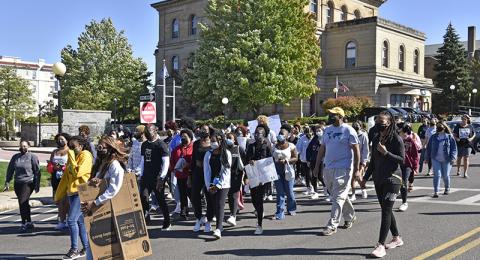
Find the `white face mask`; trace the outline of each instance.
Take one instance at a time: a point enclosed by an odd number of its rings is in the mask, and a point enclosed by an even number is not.
[[[323,135],[323,131],[317,131],[316,133],[317,137],[322,137]]]
[[[211,145],[211,149],[214,150],[218,149],[219,147],[219,146],[218,142],[212,142]]]

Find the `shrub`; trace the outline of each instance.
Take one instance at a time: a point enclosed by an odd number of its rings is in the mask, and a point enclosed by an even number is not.
[[[41,122],[44,123],[57,123],[58,121],[58,117],[54,116],[51,117],[47,116],[42,116],[41,118]],[[38,116],[32,116],[34,117],[29,117],[23,120],[23,122],[24,122],[32,124],[37,124],[38,122]]]
[[[362,97],[349,96],[344,97],[332,98],[326,100],[323,104],[323,108],[325,111],[334,107],[341,107],[345,112],[347,118],[353,119],[357,117],[364,108],[375,106],[373,101],[370,97],[360,96]]]
[[[232,124],[237,125],[235,124],[245,125],[247,125],[246,124],[245,120],[241,119],[224,119],[226,118],[222,115],[223,116],[218,116],[214,118],[210,119],[202,120],[196,120],[196,124],[198,125],[203,124],[211,125],[216,128],[224,128],[229,125]]]
[[[288,123],[292,125],[293,125],[298,122],[299,123],[302,125],[310,125],[317,124],[321,121],[327,121],[328,118],[326,116],[324,117],[309,117],[297,118],[293,120],[288,120]]]

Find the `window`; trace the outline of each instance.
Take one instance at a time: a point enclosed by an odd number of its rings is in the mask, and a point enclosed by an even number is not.
[[[396,107],[412,107],[412,98],[410,95],[400,94],[392,94],[390,97],[390,105]]]
[[[318,10],[318,9],[317,5],[318,7],[317,1],[319,0],[310,0],[310,5],[309,9],[311,13],[317,14]]]
[[[403,71],[405,70],[405,48],[402,44],[399,48],[399,69]]]
[[[191,15],[190,18],[190,35],[196,35],[197,33],[197,19],[195,15]]]
[[[346,46],[346,52],[345,67],[348,68],[352,68],[356,66],[356,54],[357,48],[356,43],[351,41],[352,42],[348,42]]]
[[[418,74],[419,72],[419,52],[420,51],[416,50],[414,52],[414,64],[413,66],[414,72]]]
[[[330,0],[327,5],[327,23],[331,23],[334,22],[334,5]]]
[[[173,19],[172,24],[172,39],[177,39],[179,36],[179,23],[177,19]]]
[[[179,66],[179,61],[178,56],[173,56],[172,59],[172,70],[178,72]]]
[[[348,10],[346,6],[344,4],[341,9],[342,13],[341,14],[341,20],[343,21],[347,21],[348,19]]]
[[[362,17],[360,12],[358,9],[354,11],[355,19],[361,19]]]
[[[389,45],[387,41],[385,41],[383,42],[382,53],[382,66],[388,68],[389,56]]]

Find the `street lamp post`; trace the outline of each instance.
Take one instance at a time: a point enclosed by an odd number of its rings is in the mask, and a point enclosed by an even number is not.
[[[62,103],[61,98],[61,90],[60,81],[61,79],[64,75],[66,71],[66,67],[62,62],[58,62],[53,65],[53,73],[54,73],[58,83],[58,114],[58,133],[62,133],[63,115]]]
[[[452,94],[451,101],[451,114],[453,114],[454,99],[454,95],[455,85],[452,84],[450,87],[451,93]]]
[[[334,87],[336,88],[333,88],[333,92],[335,95],[335,99],[337,99],[338,95],[338,88]]]
[[[38,105],[38,141],[37,146],[41,147],[41,119],[42,111],[45,107],[46,106]]]
[[[473,101],[474,105],[473,108],[473,112],[475,112],[476,106],[476,98],[477,90],[475,87],[472,91],[473,95]]]
[[[230,100],[226,97],[222,98],[222,101],[221,101],[224,106],[223,109],[223,116],[224,126],[225,128],[226,122],[226,107],[229,101]]]
[[[118,102],[117,98],[114,98],[114,129],[116,128],[117,118],[117,100]]]

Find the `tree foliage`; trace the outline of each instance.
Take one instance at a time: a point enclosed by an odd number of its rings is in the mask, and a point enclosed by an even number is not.
[[[67,71],[62,80],[62,104],[65,108],[95,110],[114,110],[114,98],[118,99],[118,111],[123,111],[122,107],[124,103],[127,114],[122,116],[129,118],[138,118],[138,96],[147,91],[146,87],[151,85],[146,64],[139,58],[134,58],[131,46],[123,31],[117,32],[110,18],[97,22],[92,20],[78,38],[78,48],[74,49],[70,44],[64,48],[61,53],[62,61],[67,67]]]
[[[438,73],[434,80],[436,87],[443,89],[441,95],[437,95],[433,103],[435,112],[444,112],[448,111],[450,107],[449,103],[453,99],[457,101],[460,100],[467,100],[468,93],[470,93],[472,84],[469,72],[469,65],[466,58],[466,52],[459,39],[459,36],[453,26],[449,23],[444,36],[443,46],[439,48],[438,53],[435,58],[439,61],[435,66],[434,70]],[[455,85],[456,88],[453,95],[449,85]]]
[[[13,119],[13,112],[15,114],[16,119],[23,119],[26,113],[31,111],[33,107],[32,91],[29,87],[29,81],[17,76],[15,68],[3,66],[0,69],[0,109],[1,117],[7,122],[6,127],[7,138],[8,138],[9,130],[12,125]]]
[[[317,72],[320,67],[320,51],[317,39],[315,35],[316,29],[313,17],[304,10],[309,2],[305,0],[211,0],[206,11],[209,24],[200,24],[201,30],[200,45],[194,57],[193,65],[186,70],[183,85],[185,95],[202,108],[211,112],[218,112],[222,110],[221,98],[229,97],[229,106],[234,110],[243,112],[247,111],[256,113],[263,106],[269,104],[289,104],[293,99],[309,97],[317,90],[316,83]]]
[[[358,97],[352,96],[344,96],[346,97],[331,98],[326,100],[322,105],[325,111],[334,107],[340,107],[345,110],[346,117],[351,118],[356,118],[364,108],[373,107],[374,103],[371,97],[362,96]]]

